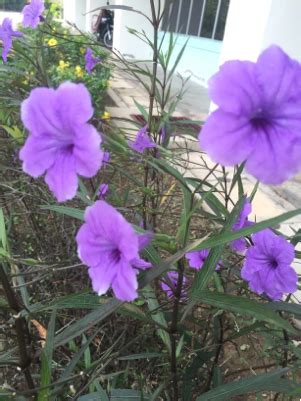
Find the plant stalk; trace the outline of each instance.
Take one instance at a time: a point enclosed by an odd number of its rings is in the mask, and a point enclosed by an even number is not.
[[[15,316],[15,330],[17,335],[17,339],[19,351],[20,359],[19,365],[23,372],[29,389],[34,389],[35,387],[29,368],[31,363],[31,359],[28,353],[25,339],[24,332],[26,332],[26,322],[25,318],[20,316],[21,308],[14,292],[10,284],[2,264],[0,264],[0,280],[2,284],[10,309],[14,312]]]

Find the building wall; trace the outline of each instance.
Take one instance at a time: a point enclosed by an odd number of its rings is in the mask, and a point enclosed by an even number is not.
[[[16,28],[17,24],[21,22],[22,20],[22,14],[17,12],[10,12],[0,11],[0,23],[2,23],[3,19],[6,18],[10,18],[12,19],[14,28]]]
[[[255,61],[262,50],[272,44],[277,44],[283,48],[291,56],[301,60],[301,48],[300,44],[301,30],[301,0],[291,0],[287,1],[279,0],[231,0],[221,56],[221,63],[227,60],[235,59]]]
[[[149,47],[136,37],[128,32],[128,28],[134,29],[138,31],[144,30],[146,35],[149,37],[153,37],[153,30],[149,21],[140,14],[132,11],[116,10],[115,12],[113,46],[116,50],[126,57],[136,59],[143,59],[150,60],[152,52]],[[152,15],[149,1],[133,0],[119,0],[117,4],[124,6],[132,7],[133,9],[141,12],[148,16]]]
[[[227,60],[236,59],[256,60],[258,56],[258,49],[262,47],[263,40],[266,27],[266,23],[270,15],[272,0],[231,0],[228,15],[223,44],[221,58],[221,63]]]
[[[301,0],[273,0],[271,7],[269,16],[266,27],[262,44],[262,49],[274,43],[280,45],[292,57],[301,60],[301,45],[300,41],[301,33]]]
[[[172,58],[172,62],[176,61],[177,56],[187,39],[189,39],[185,52],[176,70],[179,73],[184,76],[191,75],[192,79],[206,86],[209,77],[218,70],[222,42],[214,40],[192,36],[177,34],[177,43]],[[119,10],[115,10],[114,29],[114,49],[122,55],[131,59],[150,60],[152,55],[151,49],[144,43],[136,37],[128,32],[128,28],[136,29],[138,31],[144,30],[148,37],[152,39],[153,31],[151,24],[140,14],[131,11]],[[79,28],[90,32],[93,15],[98,15],[98,11],[90,13],[91,10],[107,4],[107,0],[64,0],[64,18],[77,24]],[[150,16],[151,12],[148,0],[110,0],[110,4],[118,4],[124,6],[128,6]],[[170,33],[166,33],[162,47],[163,51],[167,51]],[[160,32],[159,37],[160,41],[163,37],[165,32]],[[85,13],[89,13],[83,18],[79,15]],[[85,2],[86,9],[84,12],[83,2]]]

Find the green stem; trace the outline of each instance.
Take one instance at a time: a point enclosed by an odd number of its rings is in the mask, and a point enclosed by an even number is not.
[[[0,264],[0,279],[9,305],[14,314],[15,320],[15,330],[16,330],[20,359],[19,365],[23,372],[29,389],[34,389],[35,387],[29,368],[31,363],[31,359],[28,353],[24,334],[26,325],[26,320],[20,316],[21,308],[19,304],[15,294],[10,284],[2,264]]]

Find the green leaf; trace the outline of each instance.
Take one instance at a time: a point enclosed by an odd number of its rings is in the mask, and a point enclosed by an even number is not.
[[[160,358],[164,357],[164,354],[160,353],[141,353],[139,354],[133,354],[119,357],[118,360],[128,360],[126,361],[145,359]]]
[[[45,303],[38,303],[30,305],[29,309],[30,313],[37,313],[54,308],[59,309],[85,309],[96,308],[101,306],[100,297],[95,294],[88,293],[85,291],[81,293],[76,293],[57,298],[52,301]],[[28,314],[27,310],[21,312],[26,316]]]
[[[50,393],[50,387],[46,387],[50,385],[51,381],[52,358],[53,352],[54,347],[53,346],[55,326],[56,310],[53,310],[47,330],[47,334],[46,343],[41,355],[41,359],[42,363],[41,368],[41,384],[42,390],[39,391],[38,397],[38,401],[48,401]]]
[[[212,248],[209,253],[201,270],[198,271],[192,286],[191,292],[193,295],[198,293],[206,287],[214,273],[217,265],[219,261],[225,245],[223,242],[222,244],[218,244],[214,248],[210,247],[206,248]],[[215,239],[220,236],[227,235],[223,232],[229,231],[232,227],[238,216],[245,200],[244,198],[241,198],[235,206],[231,212],[220,234],[213,237]],[[211,239],[208,240],[204,240],[201,245],[202,245]]]
[[[62,345],[85,332],[89,327],[92,327],[97,324],[119,308],[122,304],[122,302],[115,299],[110,299],[109,301],[87,315],[81,319],[72,324],[55,337],[54,342],[55,347]]]
[[[279,328],[284,329],[292,333],[296,334],[296,330],[285,320],[283,319],[277,314],[267,308],[266,304],[261,304],[253,300],[251,300],[241,297],[213,291],[202,291],[198,292],[192,293],[192,298],[205,304],[208,304],[222,310],[229,311],[243,315],[249,315],[260,321],[264,321]]]
[[[253,224],[253,225],[234,232],[229,232],[221,233],[212,237],[201,242],[199,246],[196,247],[192,250],[199,250],[207,248],[211,248],[220,245],[228,243],[234,240],[257,232],[263,229],[276,226],[281,223],[294,217],[301,213],[301,209],[296,209],[298,210],[288,212],[280,215],[276,217],[268,219],[258,223]]]
[[[54,205],[43,205],[39,207],[41,208],[41,209],[53,211],[57,213],[66,215],[74,218],[80,220],[84,220],[84,211],[79,209],[64,206]]]
[[[2,244],[3,250],[6,251],[7,249],[7,239],[6,232],[5,221],[4,214],[2,208],[0,208],[0,240]]]
[[[140,391],[124,389],[114,389],[111,394],[110,401],[149,401],[149,397],[146,397],[144,394],[143,397]]]
[[[183,55],[189,40],[189,38],[188,38],[182,47],[176,58],[176,59],[172,67],[169,72],[167,77],[167,81],[171,78],[175,71]]]
[[[136,106],[144,118],[145,122],[148,122],[148,113],[146,109],[134,99],[133,99]]]
[[[124,389],[115,389],[114,391],[113,389],[109,400],[112,401],[149,401],[148,397],[142,395],[139,391]],[[78,401],[104,401],[100,398],[102,393],[98,392],[93,393],[82,396],[78,398]]]
[[[275,371],[267,373],[256,375],[233,382],[225,384],[207,392],[197,398],[196,401],[226,401],[237,395],[243,395],[252,392],[257,392],[263,390],[269,390],[279,382],[281,377],[288,372],[288,369],[279,369]]]
[[[24,140],[24,133],[16,126],[10,127],[5,125],[1,125],[0,127],[2,127],[17,143],[22,144]]]
[[[267,308],[268,308],[274,311],[280,311],[290,313],[301,317],[301,305],[289,302],[268,302],[270,303],[266,304]]]
[[[147,285],[143,290],[143,292],[145,296],[150,313],[151,311],[151,316],[152,320],[158,323],[167,330],[168,326],[163,312],[160,309],[160,305],[158,301],[155,293],[150,285]],[[169,334],[163,329],[158,329],[157,332],[159,336],[169,351],[171,351],[171,347],[170,338]]]

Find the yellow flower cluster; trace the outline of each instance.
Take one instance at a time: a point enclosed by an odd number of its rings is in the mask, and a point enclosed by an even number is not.
[[[59,62],[59,66],[56,68],[60,71],[63,71],[71,65],[69,63],[64,61],[65,60],[60,60]]]
[[[102,114],[101,118],[102,120],[106,120],[110,119],[111,116],[109,112],[106,111]]]
[[[75,73],[76,77],[81,78],[82,78],[84,74],[82,69],[78,64],[75,68]]]
[[[56,46],[58,43],[56,39],[54,38],[52,38],[48,40],[48,45],[51,47]]]

